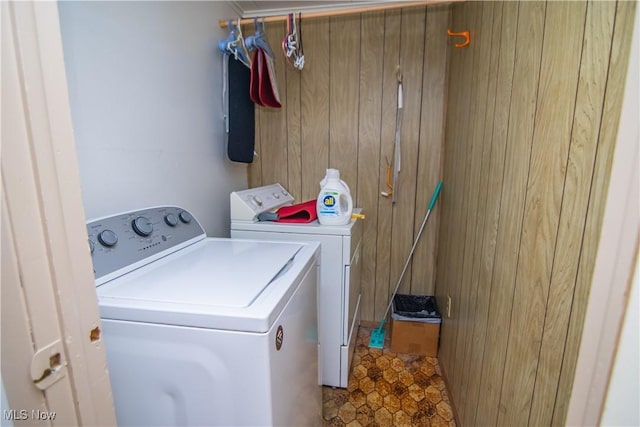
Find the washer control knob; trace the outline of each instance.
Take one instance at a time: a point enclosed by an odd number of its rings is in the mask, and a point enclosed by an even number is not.
[[[283,190],[281,191],[284,196],[288,196],[288,194],[286,190]]]
[[[98,234],[98,240],[100,244],[107,247],[111,247],[115,245],[117,243],[118,239],[117,235],[111,230],[107,229],[102,231]]]
[[[178,219],[176,216],[176,215],[170,213],[170,214],[165,215],[164,220],[166,224],[172,227],[176,226],[178,223]]]
[[[153,230],[153,226],[149,219],[141,216],[136,218],[132,222],[132,227],[135,233],[143,237],[149,236]]]
[[[279,199],[280,197],[280,195],[276,192],[274,192],[273,195],[275,199]]]
[[[190,223],[192,219],[192,215],[190,214],[186,211],[182,211],[179,215],[180,220],[184,223]]]

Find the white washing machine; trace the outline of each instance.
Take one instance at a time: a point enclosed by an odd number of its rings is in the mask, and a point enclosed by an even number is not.
[[[258,217],[262,214],[293,203],[293,197],[279,183],[232,193],[230,197],[231,238],[252,239],[278,241],[317,242],[321,243],[319,296],[320,372],[321,383],[330,386],[346,388],[360,321],[360,311],[361,289],[360,279],[361,265],[360,260],[363,223],[359,220],[352,220],[345,226],[332,226],[322,225],[316,220],[309,223],[286,223],[267,221],[258,221]]]
[[[199,223],[186,210],[176,207],[156,207],[90,221],[87,226],[96,280],[102,332],[115,404],[118,425],[174,426],[219,425],[318,425],[321,421],[321,389],[318,385],[317,289],[319,247],[312,243],[276,243],[207,238]]]

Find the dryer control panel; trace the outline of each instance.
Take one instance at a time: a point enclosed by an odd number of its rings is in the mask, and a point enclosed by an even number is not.
[[[94,274],[97,286],[142,266],[159,258],[205,238],[206,234],[200,224],[187,210],[174,206],[165,206],[127,212],[90,221],[87,224],[88,242],[92,257]]]
[[[282,185],[278,183],[230,193],[230,211],[231,221],[235,221],[258,222],[258,214],[274,211],[282,206],[291,205],[294,199]]]

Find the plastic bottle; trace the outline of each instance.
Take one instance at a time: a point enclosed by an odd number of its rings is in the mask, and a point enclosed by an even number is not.
[[[324,179],[320,183],[321,189],[316,204],[318,220],[321,225],[344,225],[349,223],[353,209],[353,203],[348,185],[344,181],[340,180],[340,172],[336,169],[327,169],[327,173]]]

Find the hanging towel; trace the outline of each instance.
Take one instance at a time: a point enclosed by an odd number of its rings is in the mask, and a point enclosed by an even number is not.
[[[281,108],[274,61],[264,49],[257,47],[254,52],[252,63],[250,82],[250,99],[258,106],[274,108]]]
[[[255,49],[253,56],[252,63],[251,71],[250,92],[250,98],[256,105],[260,106],[264,106],[261,101],[259,93],[260,79],[260,68],[262,68],[262,53],[261,49]]]
[[[281,207],[277,212],[279,219],[275,222],[294,223],[308,223],[317,219],[316,203],[316,199],[313,199],[306,202],[294,205]]]
[[[248,68],[241,62],[230,56],[228,63],[229,97],[229,120],[228,143],[227,149],[229,159],[233,161],[245,163],[252,163],[254,155],[255,133],[255,112],[254,105],[249,96],[251,74]]]
[[[258,64],[260,77],[259,82],[259,97],[262,105],[274,108],[281,108],[281,104],[278,90],[274,59],[263,50],[262,53],[259,57],[262,61]],[[263,49],[259,48],[257,49],[260,51]]]

